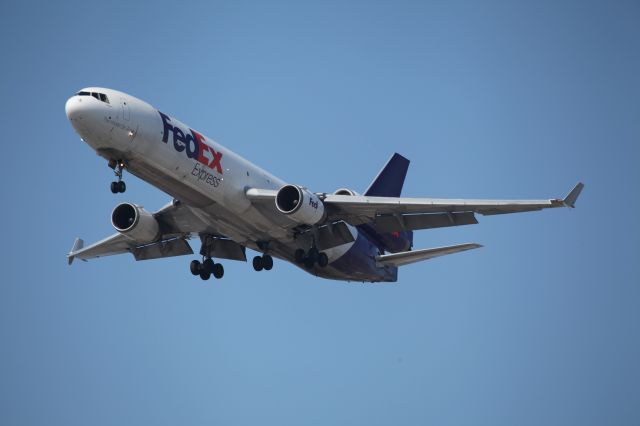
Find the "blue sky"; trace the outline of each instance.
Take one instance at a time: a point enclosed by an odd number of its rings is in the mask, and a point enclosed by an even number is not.
[[[2,67],[0,115],[4,132],[4,276],[0,284],[0,424],[14,425],[224,424],[229,425],[424,424],[461,425],[636,425],[640,423],[640,296],[638,203],[640,116],[640,5],[634,1],[501,2],[145,2],[86,2],[7,3],[0,18]],[[129,175],[127,194],[115,196],[108,191],[111,170],[76,135],[64,115],[64,103],[77,89],[91,85],[112,87],[140,97],[288,181],[326,192],[345,186],[362,192],[393,151],[412,159],[404,191],[407,196],[513,198],[563,196],[580,179],[587,185],[576,209],[479,218],[480,225],[420,232],[415,241],[418,248],[466,242],[480,242],[485,248],[402,268],[398,285],[348,284],[317,279],[279,261],[270,273],[255,273],[249,264],[226,262],[224,280],[204,283],[188,274],[188,257],[136,263],[129,255],[67,266],[65,255],[77,235],[90,242],[111,234],[109,211],[125,199],[157,210],[169,197]]]

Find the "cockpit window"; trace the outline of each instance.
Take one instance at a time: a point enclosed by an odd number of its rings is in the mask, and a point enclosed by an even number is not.
[[[91,92],[81,91],[76,94],[78,96],[91,96],[100,101],[107,103],[109,103],[108,96],[107,98],[106,94],[95,92]]]

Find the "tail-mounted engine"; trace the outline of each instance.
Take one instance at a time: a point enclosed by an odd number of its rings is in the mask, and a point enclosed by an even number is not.
[[[323,202],[319,197],[306,189],[296,185],[284,185],[278,192],[275,199],[277,209],[282,213],[289,216],[293,220],[299,223],[309,225],[315,225],[322,221],[325,217],[325,211]]]
[[[355,196],[360,195],[360,194],[353,190],[346,188],[338,188],[334,193],[334,195],[338,195]]]
[[[159,224],[152,214],[143,209],[141,206],[129,203],[122,203],[115,207],[112,213],[111,219],[113,227],[120,233],[140,244],[147,244],[156,241],[159,235]]]

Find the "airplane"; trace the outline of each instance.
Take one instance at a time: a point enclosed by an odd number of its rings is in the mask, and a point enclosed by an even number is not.
[[[560,207],[574,207],[584,185],[580,182],[563,198],[540,200],[496,200],[405,198],[400,196],[410,161],[395,152],[362,195],[349,188],[341,188],[331,193],[313,192],[304,186],[281,180],[218,143],[147,103],[123,92],[102,87],[86,87],[66,100],[65,113],[82,140],[106,160],[116,177],[110,187],[112,194],[123,193],[127,189],[122,175],[125,170],[168,194],[173,200],[153,214],[133,202],[122,202],[112,210],[111,221],[117,233],[86,247],[82,239],[77,238],[67,256],[70,266],[75,258],[84,260],[130,252],[137,261],[194,254],[188,241],[200,239],[199,259],[190,261],[190,273],[205,280],[224,277],[224,268],[219,259],[247,262],[247,247],[259,253],[251,260],[255,271],[272,270],[274,258],[290,262],[318,277],[353,282],[397,282],[399,267],[437,257],[479,248],[481,244],[471,243],[424,249],[413,249],[413,230],[477,224],[476,214],[489,215],[524,212]]]

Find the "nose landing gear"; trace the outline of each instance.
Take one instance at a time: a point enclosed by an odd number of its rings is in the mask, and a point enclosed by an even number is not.
[[[122,180],[124,167],[125,167],[123,160],[116,160],[111,159],[108,163],[109,167],[113,169],[115,174],[118,179],[117,181],[111,182],[110,188],[112,193],[116,194],[117,193],[124,193],[126,190],[126,183]]]

